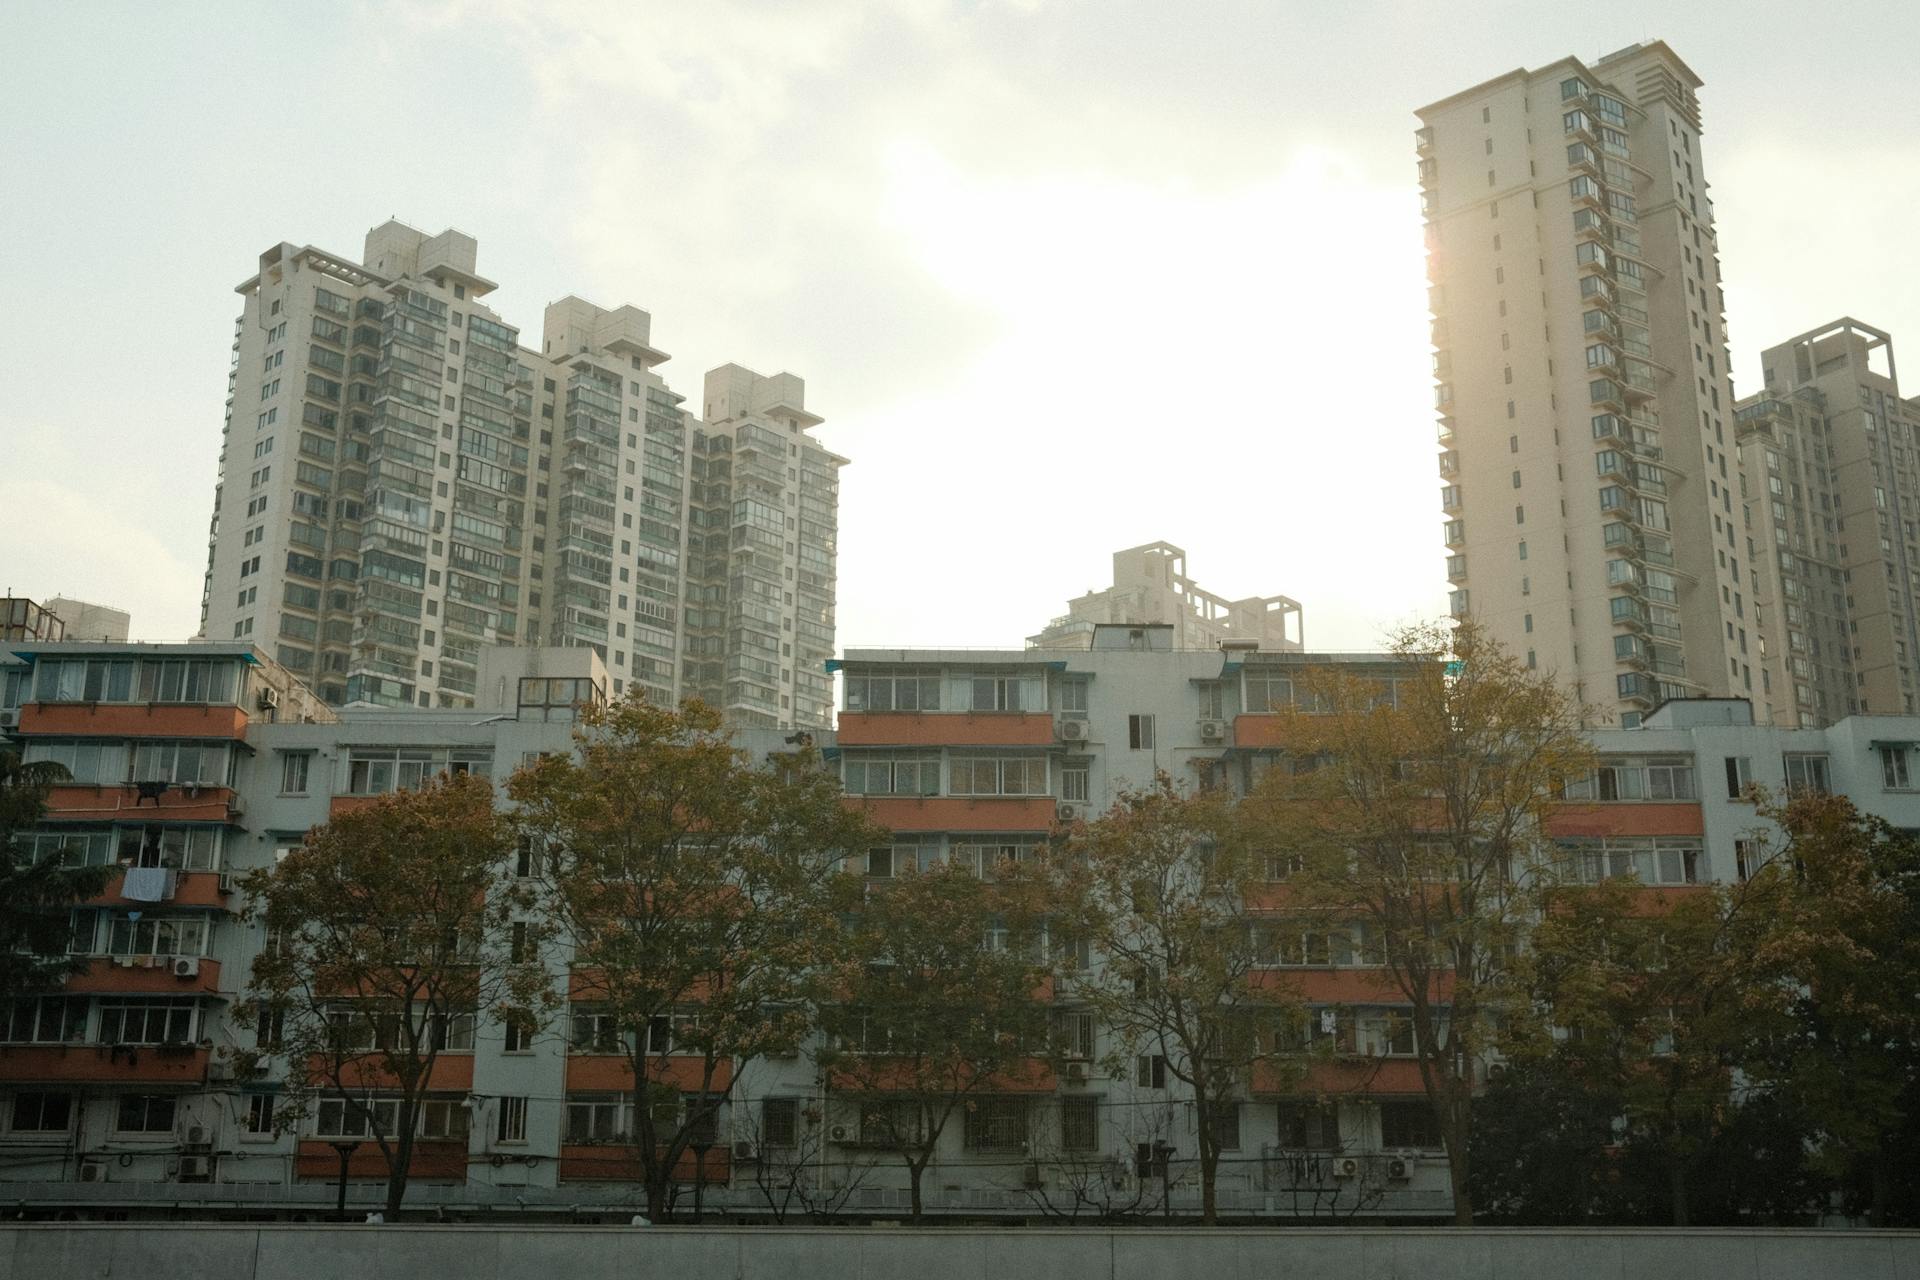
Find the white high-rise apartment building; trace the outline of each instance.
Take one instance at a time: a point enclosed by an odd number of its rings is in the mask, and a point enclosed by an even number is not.
[[[617,693],[633,686],[666,703],[698,693],[742,724],[807,727],[829,723],[839,459],[813,439],[800,378],[722,366],[706,380],[712,426],[689,414],[655,369],[669,357],[651,344],[649,314],[629,305],[608,311],[573,296],[547,306],[537,349],[482,300],[495,286],[476,272],[477,242],[454,230],[431,236],[391,221],[368,232],[362,262],[285,242],[262,253],[257,274],[243,282],[202,609],[203,636],[259,644],[331,702],[456,707],[473,705],[479,649],[495,642],[593,647],[607,663]]]
[[[1752,599],[1752,562],[1767,553],[1742,526],[1733,411],[1712,206],[1703,167],[1697,77],[1664,42],[1632,46],[1588,64],[1571,57],[1536,70],[1515,70],[1421,109],[1417,140],[1427,224],[1445,524],[1453,612],[1472,616],[1512,650],[1566,680],[1599,722],[1633,727],[1650,708],[1673,696],[1759,696],[1761,639]]]

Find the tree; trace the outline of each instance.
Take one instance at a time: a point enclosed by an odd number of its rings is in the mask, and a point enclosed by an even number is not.
[[[682,1159],[691,1151],[701,1167],[742,1062],[765,1054],[792,1052],[810,1031],[810,1002],[836,936],[828,886],[843,860],[870,847],[879,836],[863,814],[844,805],[836,779],[805,749],[775,768],[760,768],[722,734],[718,714],[694,702],[676,710],[651,705],[637,695],[582,712],[573,755],[548,757],[517,773],[509,784],[519,830],[537,867],[542,907],[571,951],[571,999],[598,1021],[602,1049],[623,1054],[635,1094],[629,1139],[655,1221],[669,1215]]]
[[[1618,1100],[1570,1070],[1568,1061],[1551,1054],[1517,1060],[1490,1082],[1474,1103],[1477,1113],[1472,1135],[1471,1186],[1476,1212],[1505,1225],[1558,1226],[1621,1222],[1623,1217],[1611,1149],[1615,1145],[1614,1122],[1621,1110]]]
[[[1858,811],[1846,797],[1798,791],[1784,798],[1760,796],[1759,813],[1780,832],[1772,838],[1756,833],[1747,892],[1766,894],[1765,928],[1747,960],[1759,992],[1782,994],[1788,1001],[1787,1016],[1743,1067],[1811,1126],[1816,1163],[1848,1190],[1850,1202],[1876,1225],[1884,1225],[1897,1198],[1894,1183],[1920,1099],[1920,935],[1920,840]]]
[[[909,1175],[911,1216],[918,1222],[923,1212],[922,1177],[951,1121],[965,1114],[969,1148],[1025,1153],[1029,1126],[1020,1100],[1004,1101],[996,1095],[1034,1093],[1051,1085],[1045,1062],[1050,1016],[1045,998],[1048,975],[1040,956],[1043,922],[1023,896],[957,863],[944,862],[869,886],[850,876],[839,883],[848,932],[833,977],[835,1000],[822,1007],[823,1042],[815,1055],[833,1090],[854,1093],[859,1108],[859,1140],[900,1158]]]
[[[402,1206],[421,1129],[451,1140],[466,1137],[466,1098],[436,1097],[435,1067],[443,1050],[469,1047],[480,1016],[526,1023],[548,997],[549,977],[536,960],[543,929],[525,914],[530,904],[511,879],[512,839],[487,778],[467,773],[433,781],[417,791],[390,794],[335,817],[272,868],[255,869],[241,880],[253,915],[265,921],[269,942],[254,961],[247,1003],[237,1014],[259,1032],[262,1045],[288,1057],[287,1099],[277,1121],[285,1126],[322,1107],[342,1134],[364,1134],[377,1147],[387,1170],[386,1209],[395,1213]]]
[[[17,755],[0,750],[0,993],[11,995],[45,990],[86,966],[86,957],[68,955],[72,907],[102,891],[111,872],[108,867],[65,867],[58,858],[37,856],[25,837],[43,820],[51,788],[68,777],[65,769],[54,763],[23,764]]]
[[[1157,1057],[1192,1098],[1204,1222],[1217,1220],[1216,1188],[1221,1146],[1214,1119],[1242,1095],[1262,1054],[1261,1032],[1298,1006],[1261,967],[1262,896],[1269,887],[1267,854],[1255,843],[1226,791],[1183,792],[1163,773],[1151,788],[1122,792],[1105,815],[1070,834],[1064,853],[1051,859],[1057,870],[1061,922],[1088,940],[1101,962],[1073,980],[1074,993],[1111,1032],[1117,1045],[1112,1068],[1118,1075],[1133,1071],[1139,1053]]]
[[[1410,1008],[1418,1070],[1448,1155],[1456,1223],[1472,1224],[1471,1169],[1472,1090],[1497,1024],[1525,1013],[1502,975],[1532,911],[1531,874],[1552,865],[1546,820],[1564,779],[1585,771],[1591,758],[1575,706],[1549,677],[1532,672],[1469,621],[1452,628],[1417,626],[1394,637],[1392,677],[1348,674],[1331,665],[1304,671],[1294,707],[1278,709],[1282,761],[1267,773],[1253,800],[1269,845],[1291,850],[1299,865],[1288,883],[1292,901],[1333,918],[1361,922],[1381,947],[1387,973]]]

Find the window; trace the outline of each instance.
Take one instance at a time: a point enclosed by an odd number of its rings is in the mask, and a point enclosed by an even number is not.
[[[1380,1105],[1381,1118],[1382,1146],[1386,1148],[1437,1148],[1442,1146],[1432,1108],[1425,1101],[1386,1101]]]
[[[1752,839],[1737,838],[1734,842],[1737,878],[1745,882],[1758,872],[1762,857],[1762,847],[1759,842]]]
[[[1047,760],[1043,757],[975,757],[957,756],[952,760],[950,793],[954,795],[1040,796],[1049,794]]]
[[[627,1095],[570,1094],[567,1099],[567,1120],[566,1143],[588,1145],[625,1143],[630,1138],[632,1112],[631,1103]]]
[[[1136,1059],[1136,1086],[1142,1088],[1167,1088],[1167,1059],[1162,1055],[1138,1055]]]
[[[276,1098],[273,1094],[256,1093],[245,1096],[242,1120],[242,1135],[248,1137],[271,1137],[274,1132],[275,1108]]]
[[[98,1042],[106,1045],[123,1044],[131,1045],[186,1044],[193,1039],[195,1000],[191,998],[166,998],[110,997],[101,1001]]]
[[[1632,876],[1644,884],[1698,884],[1704,855],[1699,837],[1642,837],[1612,836],[1603,838],[1557,841],[1558,847],[1573,876],[1584,883],[1597,883],[1603,880]]]
[[[308,787],[308,779],[311,754],[303,752],[288,752],[283,755],[283,772],[281,790],[283,794],[296,795],[306,794]]]
[[[1724,762],[1728,799],[1741,799],[1746,797],[1753,785],[1751,762],[1750,757],[1726,757]]]
[[[1061,796],[1062,800],[1085,803],[1089,798],[1090,768],[1085,762],[1064,764],[1061,773]]]
[[[176,1099],[174,1095],[149,1095],[130,1094],[119,1097],[115,1118],[115,1130],[122,1134],[145,1133],[170,1134],[174,1131]]]
[[[574,1007],[570,1021],[570,1050],[575,1053],[624,1053],[627,1038],[611,1013],[593,1005],[580,1005]]]
[[[1785,776],[1789,788],[1824,793],[1830,790],[1827,754],[1793,753],[1784,755]]]
[[[935,671],[894,670],[874,673],[849,672],[845,678],[846,711],[927,711],[940,709],[940,674]]]
[[[1017,711],[1021,709],[1021,680],[1017,677],[974,677],[971,682],[971,709],[975,711]]]
[[[534,1028],[519,1019],[509,1019],[504,1023],[503,1030],[503,1053],[520,1053],[529,1052],[533,1049]]]
[[[987,1098],[977,1100],[965,1114],[964,1145],[969,1152],[993,1152],[1012,1153],[1026,1151],[1028,1138],[1028,1101],[1024,1098]]]
[[[87,1026],[89,1001],[84,997],[43,996],[20,998],[0,1003],[0,1014],[5,1020],[0,1026],[0,1038],[9,1043],[76,1043],[84,1040]]]
[[[1209,1126],[1217,1150],[1226,1151],[1238,1150],[1241,1144],[1240,1131],[1240,1105],[1236,1102],[1214,1102],[1209,1108]]]
[[[442,773],[458,774],[471,772],[486,776],[491,772],[492,752],[484,749],[454,749],[450,750],[355,748],[351,752],[348,790],[350,794],[363,795],[415,789]]]
[[[1070,1096],[1061,1099],[1061,1146],[1064,1151],[1086,1153],[1099,1151],[1099,1098],[1090,1096]]]
[[[1904,744],[1880,746],[1884,787],[1889,790],[1905,790],[1910,788],[1908,749]]]
[[[939,793],[940,762],[936,753],[923,756],[897,757],[865,757],[848,754],[843,765],[844,789],[850,794],[877,795],[893,794],[931,796]]]
[[[18,1133],[63,1133],[70,1130],[72,1119],[72,1097],[66,1094],[34,1091],[15,1094],[10,1125],[12,1131]]]
[[[1297,1150],[1337,1150],[1341,1148],[1338,1106],[1333,1104],[1282,1104],[1278,1109],[1277,1143],[1282,1147]]]
[[[790,1148],[797,1146],[799,1129],[799,1100],[794,1098],[769,1098],[763,1100],[761,1106],[761,1142],[765,1147]]]
[[[496,1137],[498,1141],[505,1143],[517,1143],[526,1141],[527,1098],[523,1096],[504,1096],[499,1099],[499,1110]]]
[[[205,916],[152,917],[139,912],[108,916],[105,954],[117,956],[200,956],[205,954],[209,923]]]
[[[1066,679],[1059,684],[1062,711],[1071,715],[1084,716],[1088,709],[1088,681],[1084,679]]]
[[[1135,714],[1129,716],[1129,748],[1134,749],[1151,750],[1154,746],[1154,717],[1149,714]]]
[[[397,1131],[398,1102],[392,1099],[330,1097],[321,1099],[315,1108],[313,1137],[322,1138],[364,1138],[395,1135]]]

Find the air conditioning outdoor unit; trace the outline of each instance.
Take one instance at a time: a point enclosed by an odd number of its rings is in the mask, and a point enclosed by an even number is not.
[[[105,1182],[103,1165],[95,1161],[85,1161],[79,1167],[79,1181],[84,1183]]]
[[[17,728],[19,721],[19,712],[15,709],[0,710],[0,729],[10,729]]]
[[[1505,1077],[1509,1070],[1508,1064],[1502,1062],[1490,1063],[1485,1071],[1489,1080]]]
[[[175,977],[180,978],[190,978],[198,976],[201,962],[199,957],[176,957],[172,964],[172,970]]]
[[[221,871],[218,877],[218,890],[222,895],[232,893],[236,887],[236,878],[234,873],[230,871]]]
[[[1203,740],[1211,742],[1220,741],[1225,737],[1226,725],[1224,721],[1218,720],[1202,720],[1199,725],[1200,736]]]
[[[280,695],[278,690],[271,687],[265,687],[260,690],[257,702],[259,709],[265,711],[276,710],[280,704]]]
[[[1410,1179],[1414,1170],[1417,1166],[1417,1158],[1407,1153],[1398,1153],[1389,1157],[1386,1163],[1388,1179],[1394,1181],[1406,1181]]]
[[[1057,809],[1057,816],[1061,822],[1070,822],[1078,820],[1081,816],[1081,806],[1071,803],[1061,803]]]
[[[207,1182],[211,1180],[211,1160],[204,1156],[184,1156],[179,1159],[176,1174],[176,1181],[184,1183],[191,1182]]]
[[[1090,1079],[1090,1064],[1083,1061],[1071,1061],[1065,1064],[1065,1077],[1068,1083],[1075,1084],[1086,1084]]]
[[[738,1161],[752,1161],[758,1158],[756,1144],[750,1140],[735,1140],[732,1145],[732,1157]]]
[[[1336,1159],[1333,1163],[1333,1174],[1338,1179],[1350,1179],[1358,1177],[1361,1169],[1360,1159],[1353,1157],[1343,1157]]]
[[[852,1141],[853,1135],[851,1127],[843,1124],[835,1124],[830,1127],[828,1133],[829,1140],[835,1143],[847,1143]]]
[[[189,1147],[209,1145],[208,1131],[204,1126],[194,1125],[187,1127],[184,1131],[184,1142]]]
[[[244,801],[238,794],[234,794],[229,797],[227,805],[230,817],[238,818],[244,815],[245,811]]]
[[[1090,734],[1090,726],[1088,722],[1083,720],[1064,720],[1060,726],[1060,735],[1063,741],[1078,742],[1088,741]]]

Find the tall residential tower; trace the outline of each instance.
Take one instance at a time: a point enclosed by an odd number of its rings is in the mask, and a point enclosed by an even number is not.
[[[1713,214],[1703,167],[1697,77],[1664,42],[1629,47],[1588,65],[1575,58],[1508,73],[1421,109],[1417,144],[1427,226],[1445,524],[1453,612],[1473,617],[1528,662],[1559,674],[1600,721],[1630,726],[1667,697],[1756,694],[1759,630],[1742,567],[1756,556],[1736,510],[1735,438]]]
[[[495,286],[476,272],[477,242],[454,230],[430,236],[393,221],[369,231],[362,262],[285,242],[266,251],[241,293],[202,613],[204,637],[258,643],[331,702],[456,707],[473,705],[480,648],[498,643],[593,647],[608,664],[617,694],[631,686],[667,703],[697,691],[742,724],[824,726],[831,711],[823,664],[832,651],[837,471],[844,462],[814,441],[800,378],[723,366],[707,382],[722,421],[709,428],[686,410],[656,370],[669,356],[652,345],[650,316],[632,305],[607,310],[573,296],[547,306],[537,349],[483,301]],[[780,460],[752,451],[756,432],[779,437]]]

